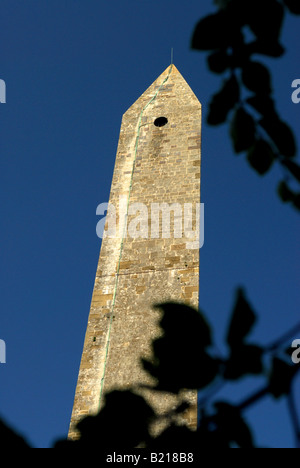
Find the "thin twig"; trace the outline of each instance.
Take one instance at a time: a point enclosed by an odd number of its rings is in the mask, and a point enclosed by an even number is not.
[[[293,391],[292,388],[287,398],[288,407],[290,415],[294,430],[295,438],[296,448],[300,448],[300,422],[298,418],[296,405]]]
[[[299,333],[300,333],[300,322],[290,330],[283,335],[278,339],[265,348],[267,352],[271,352],[275,351],[282,346],[288,341],[292,339],[294,337]]]
[[[198,398],[198,408],[201,408],[205,406],[211,398],[221,390],[225,386],[227,382],[221,378],[209,389],[209,390],[206,394],[200,398],[200,395]]]
[[[252,405],[257,402],[268,394],[270,389],[269,385],[267,385],[260,390],[250,396],[240,403],[241,404],[236,405],[236,408],[242,411],[246,409]]]

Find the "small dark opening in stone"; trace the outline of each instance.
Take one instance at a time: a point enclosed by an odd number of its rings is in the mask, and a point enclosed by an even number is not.
[[[157,118],[154,122],[154,125],[158,127],[161,127],[167,124],[168,123],[168,119],[165,117],[161,117]]]

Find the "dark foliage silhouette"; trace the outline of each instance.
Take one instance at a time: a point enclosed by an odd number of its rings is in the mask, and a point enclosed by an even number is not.
[[[189,408],[189,403],[183,400],[175,410],[164,416],[168,421],[168,427],[160,434],[154,437],[149,427],[161,418],[140,393],[143,387],[137,386],[124,391],[116,390],[105,395],[105,405],[98,415],[85,417],[78,424],[79,437],[77,441],[61,440],[56,442],[54,448],[96,448],[104,451],[110,449],[130,449],[138,447],[153,449],[229,448],[233,447],[250,448],[257,446],[253,438],[251,429],[244,420],[244,412],[266,396],[270,396],[276,399],[285,398],[295,434],[296,445],[300,446],[299,422],[293,392],[293,381],[300,369],[300,365],[293,364],[291,357],[292,348],[287,349],[288,345],[300,330],[300,324],[268,346],[261,346],[252,342],[250,336],[257,319],[242,289],[238,288],[232,314],[225,338],[228,352],[224,357],[217,350],[211,328],[204,314],[186,305],[177,303],[169,303],[157,305],[163,313],[159,323],[163,334],[153,342],[153,360],[141,360],[146,371],[159,380],[151,389],[152,392],[168,392],[175,394],[186,388],[200,391],[199,406],[199,419],[197,431],[192,430],[183,423],[186,412]],[[218,396],[226,382],[237,382],[250,375],[266,380],[264,386],[246,396],[242,402],[233,403],[224,400]],[[29,447],[25,441],[1,422],[0,431],[2,447]],[[174,416],[182,416],[180,424]]]
[[[265,175],[276,162],[282,167],[283,179],[279,182],[277,190],[282,201],[291,203],[294,208],[300,210],[300,165],[294,160],[297,149],[293,132],[277,113],[273,96],[272,79],[269,69],[262,61],[263,56],[279,59],[286,51],[280,42],[283,23],[287,13],[300,15],[300,5],[298,0],[263,0],[215,0],[218,11],[200,20],[195,29],[192,39],[192,49],[208,52],[207,65],[212,72],[225,76],[221,88],[212,98],[207,119],[209,125],[219,125],[229,120],[229,131],[234,150],[237,154],[245,152],[250,165],[258,174]]]
[[[11,450],[30,448],[26,441],[19,435],[6,425],[5,422],[0,420],[0,441],[1,447],[2,449]]]
[[[142,397],[131,391],[113,391],[105,395],[105,405],[101,412],[95,416],[89,416],[81,420],[77,427],[80,434],[80,438],[77,442],[65,441],[61,441],[56,444],[56,448],[67,446],[82,448],[97,447],[104,449],[123,449],[136,447],[149,441],[148,425],[154,419],[155,415],[153,410]]]
[[[299,423],[295,408],[292,389],[295,375],[299,372],[300,366],[292,363],[291,352],[286,351],[288,344],[300,329],[300,323],[291,331],[268,346],[261,346],[252,342],[250,337],[257,318],[242,289],[238,288],[236,297],[225,340],[229,352],[224,356],[220,356],[213,338],[211,328],[204,314],[186,305],[177,303],[168,303],[157,305],[163,312],[159,323],[163,334],[153,342],[153,360],[141,360],[146,371],[156,378],[158,383],[151,388],[153,392],[162,392],[178,393],[183,389],[192,389],[200,391],[199,416],[198,430],[194,431],[174,420],[174,414],[183,416],[189,407],[188,403],[179,404],[176,410],[168,413],[169,425],[158,437],[151,436],[149,425],[160,418],[143,398],[137,395],[141,389],[138,385],[128,391],[115,391],[106,395],[104,407],[98,416],[84,418],[79,424],[80,440],[67,444],[78,447],[93,446],[105,448],[133,448],[137,446],[151,448],[225,448],[236,447],[247,448],[256,447],[251,430],[244,420],[244,412],[266,396],[270,396],[276,399],[286,398],[295,432],[295,440],[300,443],[298,431]],[[244,400],[236,403],[220,400],[218,395],[227,382],[237,382],[249,375],[265,380],[265,386],[246,396]],[[63,446],[63,442],[59,442],[56,446]]]

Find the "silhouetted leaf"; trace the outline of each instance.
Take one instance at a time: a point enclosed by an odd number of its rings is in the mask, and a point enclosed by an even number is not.
[[[296,374],[299,370],[299,367],[291,364],[289,364],[280,359],[275,357],[272,363],[272,369],[269,381],[269,391],[275,398],[279,398],[285,395],[289,394],[292,382]]]
[[[294,195],[293,204],[296,209],[300,210],[300,193],[295,193]]]
[[[173,425],[168,428],[161,434],[152,441],[150,446],[146,447],[149,449],[154,450],[160,449],[165,450],[175,449],[177,451],[180,449],[188,449],[192,450],[199,446],[200,441],[197,433],[188,429],[188,428],[184,426],[179,426]]]
[[[293,201],[294,197],[294,193],[290,190],[286,182],[285,181],[281,181],[278,187],[278,193],[282,201],[285,202]]]
[[[195,29],[192,39],[192,43],[191,45],[193,49],[202,50],[212,50],[217,49],[221,47],[227,46],[232,40],[233,29],[233,19],[228,15],[226,11],[219,11],[218,13],[212,14],[200,20]]]
[[[247,345],[239,344],[232,348],[230,356],[226,366],[224,377],[229,380],[235,380],[239,379],[244,376],[249,375],[260,375],[263,371],[263,364],[262,362],[263,350],[261,347],[254,345]]]
[[[227,8],[231,1],[232,0],[213,0],[213,2],[217,7],[221,9],[226,8]]]
[[[183,402],[176,408],[175,413],[177,413],[178,414],[186,412],[189,408],[190,410],[190,404],[186,402]]]
[[[268,41],[273,40],[277,42],[280,34],[284,16],[284,9],[282,5],[276,0],[264,0],[263,2],[259,1],[259,7],[257,7],[256,2],[252,2],[255,8],[253,8],[248,20],[250,28],[259,39]]]
[[[248,44],[244,43],[239,46],[240,47],[236,46],[231,48],[231,55],[229,55],[229,64],[231,69],[234,69],[243,68],[245,65],[249,60],[251,56],[251,52],[248,46]]]
[[[235,152],[239,153],[248,149],[254,144],[255,140],[255,123],[251,115],[246,112],[241,106],[235,112],[230,128],[230,134],[232,139]]]
[[[283,46],[278,42],[273,40],[269,40],[265,38],[264,40],[257,40],[252,42],[248,44],[249,53],[252,54],[259,54],[269,56],[274,58],[278,58],[282,56],[285,52],[285,50]]]
[[[296,144],[293,132],[287,124],[279,119],[276,115],[265,117],[259,121],[259,123],[269,135],[273,141],[276,145],[281,155],[288,157],[294,157],[296,154]]]
[[[240,91],[238,82],[234,74],[231,78],[224,83],[222,89],[218,93],[214,95],[211,103],[209,113],[207,118],[207,122],[211,125],[217,125],[223,123],[226,119],[228,114],[238,101],[240,95]]]
[[[194,308],[182,303],[172,302],[168,302],[155,305],[154,307],[163,311],[162,317],[160,320],[160,326],[164,333],[164,337],[177,340],[181,334],[185,334],[188,340],[196,342],[201,349],[205,349],[212,345],[211,328],[203,314]]]
[[[237,295],[227,336],[226,341],[231,349],[242,344],[244,339],[248,336],[256,322],[256,316],[248,302],[245,297],[244,290],[240,287],[237,291]]]
[[[258,62],[252,62],[250,61],[245,64],[242,70],[242,78],[243,82],[247,88],[256,93],[263,94],[269,94],[271,91],[271,79],[270,74],[268,70],[265,66]]]
[[[95,416],[89,416],[80,421],[77,426],[80,433],[80,438],[77,444],[80,448],[96,448],[102,447],[106,449],[125,448],[127,449],[132,448],[145,441],[149,437],[148,430],[148,425],[152,420],[154,413],[152,409],[141,396],[135,394],[130,391],[113,391],[105,395],[105,407]]]
[[[159,381],[155,389],[176,393],[182,388],[191,389],[202,388],[206,386],[214,380],[219,370],[219,364],[218,360],[211,356],[206,350],[211,344],[211,335],[210,328],[202,314],[194,309],[186,305],[174,303],[168,303],[157,306],[163,310],[163,315],[160,321],[160,325],[163,331],[163,335],[152,342],[154,359],[150,360],[142,360],[143,365],[145,370]]]
[[[174,393],[178,393],[181,388],[190,389],[202,389],[211,383],[215,378],[219,370],[219,364],[217,360],[204,351],[196,351],[197,355],[191,353],[197,348],[193,346],[188,349],[179,346],[175,349],[169,347],[169,342],[166,342],[162,339],[156,341],[153,346],[157,360],[155,363],[142,359],[142,363],[145,370],[159,381],[155,387],[156,390]]]
[[[282,164],[286,167],[287,167],[291,174],[300,182],[300,166],[296,163],[290,160],[286,159],[284,160],[282,160]]]
[[[225,402],[218,402],[214,404],[217,410],[217,414],[215,418],[215,421],[217,428],[216,430],[220,433],[220,439],[227,440],[230,447],[235,444],[240,448],[252,448],[254,447],[252,434],[248,426],[245,422],[241,415],[241,413],[236,407],[229,404]]]
[[[262,115],[266,117],[275,113],[274,102],[272,98],[270,96],[266,95],[255,95],[248,98],[247,98],[246,102],[257,111]]]
[[[283,0],[284,4],[287,6],[291,13],[298,15],[300,14],[300,5],[299,0]]]
[[[16,433],[10,428],[2,421],[0,419],[0,444],[2,449],[9,450],[16,450],[30,448],[26,441],[19,435]]]
[[[221,49],[217,51],[212,53],[208,56],[208,65],[210,70],[216,73],[223,73],[230,65],[230,58],[227,54],[225,49]]]
[[[250,164],[260,175],[264,175],[271,167],[276,157],[270,145],[264,140],[260,139],[255,142],[254,146],[250,149],[248,153],[247,158]]]

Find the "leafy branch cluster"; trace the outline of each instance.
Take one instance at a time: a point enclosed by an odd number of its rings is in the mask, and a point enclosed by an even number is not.
[[[255,446],[251,430],[244,419],[244,412],[267,395],[277,399],[286,397],[293,427],[297,446],[300,447],[300,425],[293,394],[292,385],[300,366],[292,363],[291,356],[291,348],[285,349],[295,333],[300,332],[300,324],[283,337],[266,347],[255,344],[248,338],[257,319],[242,289],[238,289],[234,306],[226,337],[228,354],[225,358],[215,353],[211,327],[203,314],[186,305],[175,303],[165,303],[158,306],[163,313],[160,322],[163,334],[152,342],[153,360],[142,360],[143,367],[158,382],[147,390],[178,395],[178,407],[162,417],[168,420],[168,426],[157,438],[150,434],[149,426],[161,418],[140,394],[145,386],[138,386],[126,391],[115,391],[106,395],[106,405],[97,416],[84,418],[78,425],[81,437],[77,442],[60,442],[58,446],[66,444],[79,447],[102,443],[104,448],[117,447],[129,448],[139,446],[150,448],[199,448],[232,447],[251,448]],[[218,395],[225,384],[239,381],[247,376],[253,376],[265,379],[265,385],[236,404],[218,399]],[[189,403],[181,397],[187,389],[200,391],[198,431],[193,431],[181,423],[192,408]],[[182,420],[178,423],[178,415]]]
[[[152,342],[153,359],[141,361],[144,368],[156,381],[154,385],[145,389],[164,398],[166,394],[178,396],[176,408],[164,415],[158,414],[142,394],[146,387],[141,385],[123,391],[115,390],[105,395],[105,405],[98,415],[85,417],[77,426],[80,436],[77,441],[63,440],[57,441],[54,448],[121,449],[131,449],[137,447],[143,447],[151,449],[206,448],[229,448],[233,447],[252,448],[256,447],[251,429],[245,421],[244,412],[267,396],[277,399],[285,398],[295,436],[296,446],[300,448],[300,424],[293,392],[293,382],[300,369],[300,364],[292,364],[290,342],[300,331],[300,323],[273,343],[265,347],[252,342],[249,336],[257,320],[256,316],[243,291],[239,287],[226,335],[227,356],[222,357],[216,350],[211,327],[203,314],[187,305],[175,303],[166,303],[156,306],[163,312],[159,323],[163,334]],[[242,402],[224,401],[220,393],[224,385],[237,382],[247,376],[266,380],[264,386],[246,396]],[[198,411],[199,418],[197,432],[184,423],[194,407],[185,396],[187,390],[199,390]],[[25,441],[0,422],[0,435],[3,446],[26,447]],[[162,421],[167,422],[167,426],[160,435],[154,437],[151,426]],[[297,352],[300,358],[300,348]]]
[[[235,153],[246,152],[249,164],[260,175],[265,175],[276,161],[280,164],[283,170],[283,177],[278,186],[278,192],[282,201],[291,203],[296,209],[300,210],[300,165],[294,161],[297,152],[294,134],[290,128],[279,116],[276,110],[273,96],[271,75],[267,67],[253,56],[265,56],[275,58],[282,57],[286,49],[280,44],[282,26],[287,11],[296,15],[300,15],[300,4],[298,0],[215,0],[219,11],[200,20],[195,29],[192,40],[192,49],[210,51],[207,60],[209,69],[218,74],[224,74],[225,78],[221,88],[212,98],[207,121],[211,125],[218,125],[224,123],[230,115],[230,133]]]

